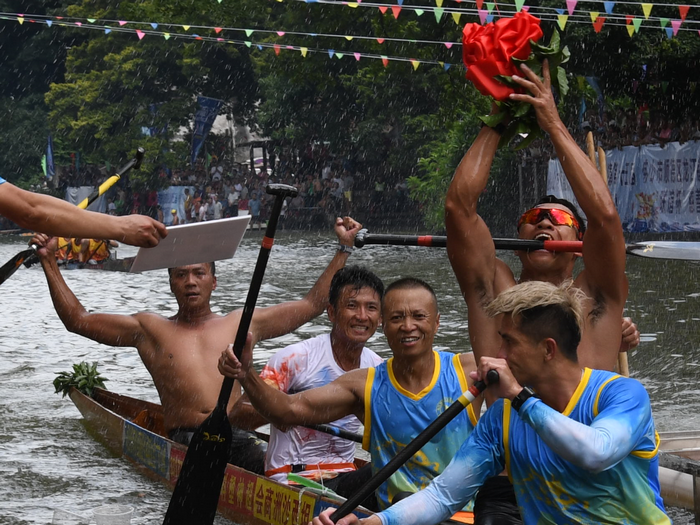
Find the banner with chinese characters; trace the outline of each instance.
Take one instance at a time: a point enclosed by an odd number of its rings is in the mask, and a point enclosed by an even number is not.
[[[623,225],[623,229],[628,232],[661,232],[700,231],[700,185],[697,181],[700,164],[700,141],[692,141],[682,144],[675,141],[664,146],[654,145],[637,147],[631,146],[606,152],[608,184]],[[559,161],[550,159],[548,170],[547,192],[576,202]]]

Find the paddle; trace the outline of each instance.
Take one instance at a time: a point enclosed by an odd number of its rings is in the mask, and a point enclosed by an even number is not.
[[[139,147],[134,158],[125,165],[114,175],[110,177],[77,206],[78,208],[85,209],[110,188],[127,172],[132,169],[139,170],[143,159],[145,151],[143,148]],[[15,273],[20,265],[24,264],[28,267],[34,262],[34,258],[30,259],[34,254],[37,247],[33,244],[30,248],[19,253],[11,259],[0,268],[0,286]]]
[[[700,242],[672,241],[643,241],[626,245],[626,252],[630,255],[647,258],[696,261],[700,261]],[[386,245],[437,247],[446,247],[447,237],[428,235],[418,236],[412,235],[372,234],[362,229],[355,238],[355,246],[359,248],[369,244]],[[493,238],[496,249],[507,250],[536,250],[543,249],[555,252],[581,252],[583,245],[582,241],[561,241],[549,240],[545,241],[520,239]]]
[[[305,427],[314,430],[328,434],[333,436],[338,437],[361,444],[363,441],[362,435],[355,433],[349,431],[339,427],[331,425],[323,424],[318,424],[316,425],[305,425]]]
[[[232,378],[224,378],[216,407],[195,432],[186,454],[164,521],[164,525],[199,525],[212,524],[215,518],[218,501],[228,459],[232,433],[227,413],[227,407],[234,383]],[[284,200],[288,196],[295,196],[299,191],[291,186],[280,184],[271,184],[267,186],[267,193],[276,196],[256,264],[234,343],[233,352],[239,360],[245,343],[271,249],[274,241],[274,237]]]
[[[496,384],[499,380],[498,371],[490,370],[487,375],[488,382],[478,381],[465,392],[403,449],[399,452],[366,483],[331,515],[330,519],[335,523],[354,509],[393,474],[465,408],[490,384]]]

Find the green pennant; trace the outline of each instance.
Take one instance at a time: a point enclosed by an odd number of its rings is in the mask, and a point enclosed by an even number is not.
[[[436,7],[434,10],[435,17],[437,22],[440,22],[444,12],[444,8]]]
[[[664,28],[667,26],[670,20],[671,19],[667,18],[661,17],[660,20],[661,27]]]
[[[169,33],[164,33],[163,35],[166,40],[169,40],[171,36]]]
[[[495,6],[495,2],[486,2],[487,11],[490,15],[493,10]]]
[[[634,27],[635,32],[638,32],[640,28],[642,23],[642,19],[641,18],[637,18],[635,17],[632,21],[632,23]]]
[[[89,18],[86,20],[90,23],[94,24],[96,21],[96,19]]]
[[[246,29],[245,32],[246,36],[250,37],[253,33],[255,31],[248,29]]]
[[[516,12],[520,12],[525,2],[525,0],[515,0]]]
[[[247,47],[250,48],[252,44],[250,41],[246,41],[244,42]]]
[[[342,59],[344,55],[344,53],[336,53],[336,55],[338,59]]]
[[[422,9],[416,9],[415,12],[416,16],[420,16],[424,14],[425,11]]]
[[[47,174],[47,159],[46,155],[43,155],[41,162],[41,164],[44,175],[45,177]]]

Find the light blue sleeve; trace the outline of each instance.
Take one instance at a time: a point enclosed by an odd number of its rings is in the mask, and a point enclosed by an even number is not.
[[[502,443],[502,401],[497,401],[479,421],[474,431],[462,445],[456,455],[442,473],[425,489],[393,505],[378,515],[384,525],[420,525],[440,523],[462,508],[474,495],[486,479],[502,472],[505,467],[504,455]]]
[[[533,427],[541,439],[556,453],[564,459],[580,467],[595,473],[611,468],[621,461],[640,445],[649,430],[651,421],[651,410],[648,394],[640,382],[631,379],[620,378],[606,385],[599,399],[599,413],[590,426],[573,420],[551,408],[539,399],[531,398],[520,408],[519,414],[523,421]]]

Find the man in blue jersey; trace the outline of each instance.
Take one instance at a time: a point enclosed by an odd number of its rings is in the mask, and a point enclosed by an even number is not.
[[[437,300],[431,286],[420,280],[406,277],[387,286],[382,303],[383,330],[394,356],[375,368],[351,370],[327,385],[288,395],[266,384],[252,367],[252,348],[247,346],[240,363],[229,349],[222,354],[219,370],[227,376],[239,379],[253,405],[268,421],[278,426],[303,425],[326,423],[353,413],[365,425],[363,447],[371,452],[373,472],[377,471],[437,417],[468,388],[467,377],[475,366],[472,354],[457,354],[433,351],[433,341],[439,325]],[[459,415],[415,456],[377,490],[378,508],[387,508],[397,496],[422,489],[445,468],[476,424],[475,414],[471,408]]]
[[[669,524],[659,492],[657,451],[659,439],[654,427],[648,394],[639,382],[610,372],[581,367],[576,356],[584,318],[583,292],[573,286],[530,281],[515,286],[501,293],[486,309],[488,316],[500,319],[501,347],[496,357],[482,357],[474,378],[484,378],[491,369],[499,372],[500,382],[488,387],[500,399],[486,412],[447,468],[428,488],[361,522],[367,525],[426,525],[440,522],[473,496],[485,479],[506,470],[513,483],[522,519],[527,524],[600,523]],[[328,511],[313,521],[314,525],[327,525],[331,523]],[[348,516],[337,523],[344,525],[359,523],[356,516]]]
[[[50,196],[23,190],[11,184],[0,177],[0,213],[21,227],[54,236],[118,240],[135,246],[148,247],[156,246],[167,233],[164,225],[150,218],[141,215],[115,216],[83,210],[65,201]]]

